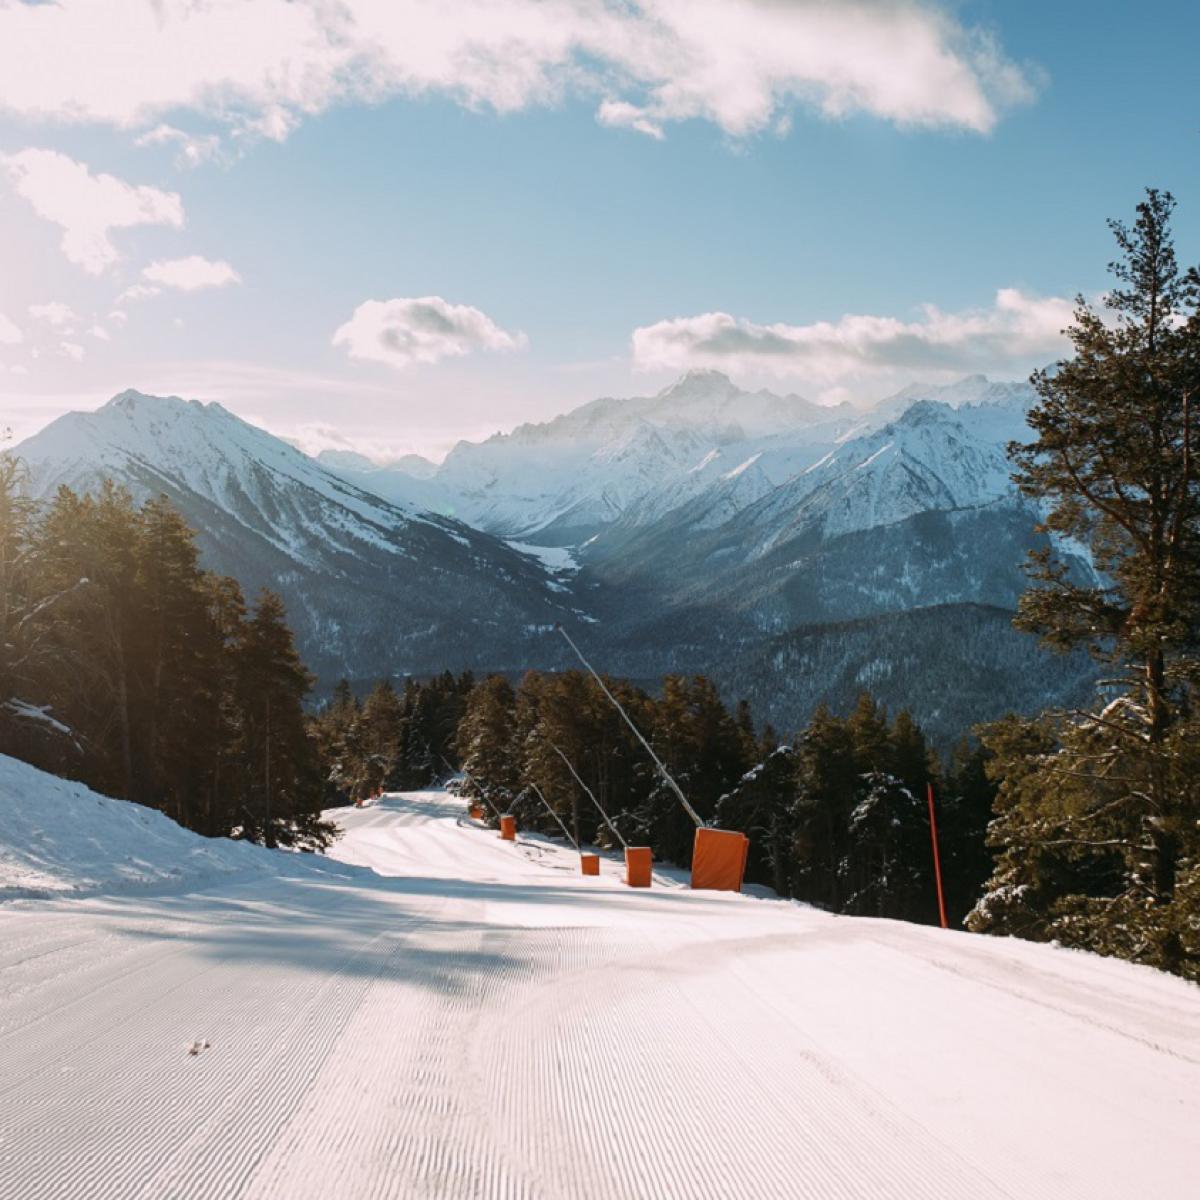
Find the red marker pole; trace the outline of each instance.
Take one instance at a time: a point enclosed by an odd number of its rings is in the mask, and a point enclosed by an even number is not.
[[[933,784],[930,781],[927,785],[927,792],[932,844],[932,849],[936,883],[940,922],[941,928],[948,929],[948,924],[944,900],[939,848],[936,820]]]

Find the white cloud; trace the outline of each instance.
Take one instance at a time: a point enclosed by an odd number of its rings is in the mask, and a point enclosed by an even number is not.
[[[635,330],[632,336],[634,366],[646,370],[710,367],[735,372],[801,377],[814,383],[830,385],[890,376],[911,378],[914,373],[954,377],[966,371],[1005,371],[1054,358],[1068,347],[1061,331],[1072,323],[1073,304],[1064,298],[1037,298],[1012,288],[999,289],[992,307],[949,314],[931,305],[924,306],[920,319],[909,321],[872,315],[847,315],[834,322],[818,322],[810,325],[760,324],[719,312],[665,320]]]
[[[107,319],[112,323],[119,326],[124,326],[128,320],[128,314],[119,309],[115,309],[108,314]]]
[[[16,192],[30,203],[37,215],[63,228],[62,249],[68,260],[97,275],[119,258],[118,252],[108,236],[112,230],[146,224],[182,227],[184,219],[180,195],[151,187],[131,185],[109,174],[93,175],[87,166],[53,150],[28,148],[14,154],[0,156],[0,167],[6,172]],[[0,9],[0,25],[12,9]]]
[[[208,288],[218,288],[241,281],[240,276],[229,263],[222,261],[210,261],[196,254],[180,259],[153,262],[143,270],[142,276],[151,283],[185,291],[191,291]]]
[[[340,103],[437,92],[470,107],[485,105],[504,112],[555,102],[568,93],[602,97],[598,118],[657,136],[664,123],[699,117],[738,137],[773,127],[798,102],[834,118],[861,111],[904,126],[947,126],[986,132],[1009,106],[1032,98],[1032,73],[1009,60],[994,39],[958,20],[952,0],[534,0],[341,0],[336,5],[325,0],[154,0],[60,0],[54,4],[0,5],[0,105],[22,117],[105,123],[134,129],[186,109],[222,122],[237,133],[282,139],[304,117]],[[187,146],[172,126],[159,126],[146,136]]]
[[[163,289],[159,287],[136,283],[123,290],[117,298],[117,303],[125,303],[129,301],[153,297],[159,295]]]
[[[663,140],[665,135],[662,125],[648,116],[646,109],[626,101],[606,100],[600,104],[596,114],[596,119],[600,124],[611,127],[627,127],[647,135],[657,140]]]
[[[16,345],[21,343],[24,339],[21,329],[4,314],[0,312],[0,345]]]
[[[111,340],[108,330],[99,324],[94,324],[89,331],[90,335],[95,339],[107,342]]]
[[[135,140],[135,145],[139,147],[174,145],[177,150],[175,158],[176,165],[182,167],[195,167],[220,158],[222,149],[221,138],[215,134],[191,134],[165,123],[161,123]]]
[[[400,369],[415,364],[432,364],[449,357],[457,357],[484,350],[501,351],[520,349],[528,343],[525,334],[505,331],[479,309],[469,306],[451,304],[437,295],[417,298],[398,298],[385,301],[369,300],[359,305],[351,318],[334,333],[333,345],[345,346],[350,357],[385,363]]]
[[[50,301],[43,304],[29,305],[28,312],[30,317],[37,321],[42,321],[57,329],[67,330],[73,326],[78,318],[74,311],[65,303],[58,301]]]
[[[82,361],[85,356],[85,350],[83,346],[72,342],[62,341],[59,347],[62,354],[67,357],[76,362]]]

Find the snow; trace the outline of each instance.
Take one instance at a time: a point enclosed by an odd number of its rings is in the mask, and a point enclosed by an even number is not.
[[[20,719],[43,725],[57,733],[66,736],[71,736],[73,732],[69,727],[51,715],[49,705],[39,706],[23,701],[18,698],[6,700],[0,707],[4,707],[14,716]]]
[[[548,570],[554,572],[573,571],[579,568],[572,549],[565,547],[535,545],[513,541],[508,541],[511,547],[521,553],[534,557]]]
[[[741,475],[761,459],[761,451],[752,455],[730,471],[721,477],[726,480],[731,480]]]
[[[275,857],[247,844],[224,839],[205,839],[188,832],[156,810],[98,795],[83,785],[51,776],[21,762],[0,754],[0,901],[27,897],[105,893],[205,884],[224,877],[270,870]]]
[[[1200,1009],[1195,988],[1147,969],[1048,947],[873,920],[834,917],[784,901],[688,891],[677,872],[659,872],[650,891],[626,890],[610,855],[598,880],[581,878],[574,853],[540,836],[508,844],[462,815],[462,802],[437,791],[389,796],[370,808],[332,813],[347,832],[327,860],[204,841],[141,809],[5,764],[2,883],[26,880],[31,855],[62,894],[129,882],[104,860],[137,860],[161,893],[81,895],[0,904],[0,1036],[5,1067],[0,1099],[0,1195],[7,1197],[677,1197],[1112,1198],[1192,1195],[1200,1101]],[[169,880],[205,848],[221,867]]]
[[[858,470],[865,469],[893,447],[893,442],[889,441],[883,446],[869,455],[853,469]]]

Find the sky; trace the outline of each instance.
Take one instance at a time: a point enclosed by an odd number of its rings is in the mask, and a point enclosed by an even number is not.
[[[1143,10],[1110,0],[457,0],[0,0],[0,435],[26,436],[69,408],[94,408],[124,388],[212,400],[311,449],[350,444],[378,457],[415,451],[439,457],[455,442],[550,417],[600,395],[651,394],[691,367],[721,369],[743,386],[868,403],[914,381],[945,382],[973,372],[1014,379],[1064,354],[1074,296],[1102,294],[1113,249],[1106,218],[1130,218],[1146,185],[1177,195],[1176,236],[1183,261],[1200,261],[1200,9],[1184,0],[1163,0]]]

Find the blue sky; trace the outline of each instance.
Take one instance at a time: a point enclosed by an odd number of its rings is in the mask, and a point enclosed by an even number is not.
[[[1167,186],[1178,196],[1177,237],[1184,259],[1200,260],[1200,88],[1193,62],[1200,17],[1190,3],[1157,3],[1148,20],[1125,4],[844,1],[837,7],[797,0],[656,0],[619,9],[573,0],[468,0],[454,6],[352,0],[356,28],[329,30],[276,0],[219,0],[205,25],[185,0],[163,0],[158,21],[143,19],[140,0],[64,0],[60,5],[0,5],[0,424],[24,434],[68,407],[94,406],[125,386],[218,399],[239,413],[317,446],[344,438],[372,450],[442,452],[451,441],[546,417],[597,395],[654,391],[690,365],[721,367],[741,382],[828,399],[874,399],[914,379],[942,380],[975,370],[1012,378],[1055,355],[1070,296],[1101,291],[1112,247],[1104,218],[1130,215],[1144,185]],[[296,78],[281,79],[280,43]]]

